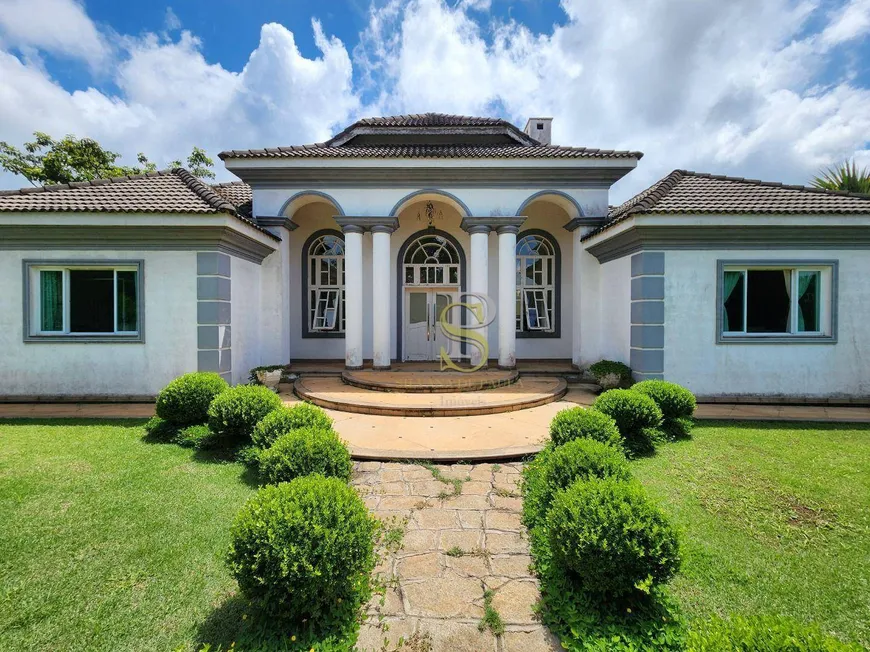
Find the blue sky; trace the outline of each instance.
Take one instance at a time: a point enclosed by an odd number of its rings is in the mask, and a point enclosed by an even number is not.
[[[822,166],[850,157],[870,165],[870,0],[561,0],[256,0],[229,0],[122,3],[106,0],[0,0],[0,139],[20,146],[34,130],[93,137],[131,161],[140,150],[163,166],[198,144],[214,155],[222,149],[270,146],[319,141],[361,116],[428,111],[500,115],[522,126],[529,115],[552,114],[557,144],[637,149],[646,153],[638,169],[615,187],[613,200],[623,199],[677,167],[804,184]],[[0,173],[0,186],[17,186],[22,181]]]

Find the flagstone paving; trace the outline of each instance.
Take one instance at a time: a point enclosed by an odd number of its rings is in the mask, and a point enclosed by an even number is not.
[[[356,462],[353,483],[372,512],[391,530],[394,543],[385,550],[376,572],[386,587],[384,594],[375,597],[368,607],[369,618],[362,628],[357,646],[358,650],[489,652],[535,652],[561,649],[557,641],[539,621],[533,608],[540,596],[537,581],[529,569],[531,561],[526,534],[520,522],[521,500],[519,496],[520,463],[435,465],[443,480],[436,479],[432,471],[421,465],[383,462]],[[500,614],[506,631],[498,636],[482,625],[485,590],[493,590],[492,607]]]

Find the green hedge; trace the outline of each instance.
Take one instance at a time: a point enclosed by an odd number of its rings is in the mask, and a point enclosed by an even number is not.
[[[300,428],[315,428],[328,430],[332,428],[333,421],[322,409],[309,403],[301,402],[290,407],[282,406],[270,413],[257,424],[251,435],[254,445],[267,449],[277,439],[283,435]]]
[[[559,446],[578,438],[588,438],[620,447],[622,446],[622,439],[615,421],[610,417],[601,412],[580,407],[573,407],[559,411],[551,421],[549,428],[550,438],[554,445]]]
[[[210,429],[224,440],[234,443],[243,443],[250,440],[251,434],[258,422],[271,412],[283,406],[281,399],[268,388],[261,386],[240,385],[229,389],[217,396],[208,408],[208,424]]]
[[[654,400],[645,394],[628,389],[615,389],[604,392],[594,401],[592,408],[613,418],[623,439],[626,450],[634,454],[651,452],[663,435],[659,428],[662,422],[662,413]]]
[[[693,425],[692,417],[696,408],[696,400],[693,393],[680,385],[662,380],[647,380],[633,385],[632,390],[645,394],[654,400],[662,413],[663,417],[662,429],[669,438],[674,439],[690,436]]]
[[[619,448],[590,439],[579,438],[558,447],[549,447],[540,452],[523,470],[523,522],[529,529],[543,524],[556,493],[567,488],[578,480],[584,480],[594,477],[600,478],[611,477],[622,480],[628,480],[631,476],[627,459]]]
[[[229,385],[216,373],[205,372],[196,372],[183,375],[171,381],[158,395],[156,403],[156,415],[165,420],[180,425],[201,424],[207,422],[209,406],[216,396],[228,389]]]
[[[232,526],[228,565],[242,592],[265,612],[277,618],[321,632],[334,634],[352,626],[361,607],[371,596],[370,577],[374,564],[373,539],[377,524],[355,491],[340,479],[312,475],[298,478],[290,482],[264,487],[241,509]]]
[[[298,477],[313,474],[339,478],[348,482],[352,473],[351,453],[333,430],[314,427],[293,430],[275,440],[271,447],[262,451],[259,458],[261,475],[269,484],[292,480]]]
[[[547,517],[550,544],[555,561],[574,576],[584,590],[603,595],[618,596],[639,592],[647,593],[656,585],[667,581],[680,567],[680,555],[676,532],[662,511],[649,500],[639,483],[607,478],[591,478],[576,482],[567,489],[556,494]]]

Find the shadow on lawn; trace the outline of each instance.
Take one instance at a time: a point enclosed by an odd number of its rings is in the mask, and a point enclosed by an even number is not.
[[[695,419],[695,428],[720,428],[766,430],[803,430],[826,431],[842,431],[846,430],[863,431],[870,431],[870,423],[854,422],[843,422],[785,421],[733,420]]]

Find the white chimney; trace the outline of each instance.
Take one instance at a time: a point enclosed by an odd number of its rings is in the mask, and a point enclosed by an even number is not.
[[[531,137],[545,145],[551,145],[551,128],[553,118],[549,117],[543,118],[529,118],[525,127],[524,132]]]

